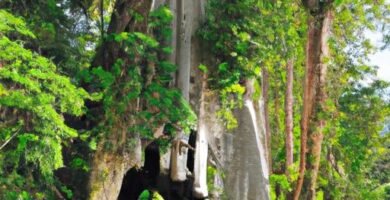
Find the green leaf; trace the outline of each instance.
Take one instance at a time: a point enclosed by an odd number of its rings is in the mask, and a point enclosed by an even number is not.
[[[334,2],[335,6],[340,6],[343,2],[343,0],[335,0]]]
[[[218,65],[218,70],[221,72],[226,72],[228,68],[228,63],[224,62]]]
[[[95,138],[93,138],[89,143],[89,148],[92,150],[96,150],[97,148],[97,143]]]
[[[198,67],[198,69],[202,71],[203,73],[207,73],[208,71],[207,66],[206,66],[202,64],[201,63]]]

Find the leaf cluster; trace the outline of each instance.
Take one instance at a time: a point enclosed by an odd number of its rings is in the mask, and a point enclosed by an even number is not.
[[[78,116],[84,113],[84,100],[92,98],[86,91],[75,86],[70,79],[58,73],[54,64],[50,60],[24,48],[21,42],[11,40],[8,36],[10,33],[34,37],[21,18],[17,18],[4,10],[0,10],[0,107],[0,140],[3,145],[0,150],[0,175],[6,179],[1,179],[0,185],[7,188],[8,193],[13,191],[24,193],[19,190],[23,186],[18,181],[29,181],[30,177],[24,180],[19,177],[32,173],[50,183],[53,171],[63,165],[62,154],[62,146],[78,135],[77,131],[67,126],[64,122],[63,113]],[[32,167],[21,170],[20,166],[30,166]],[[0,197],[4,195],[9,195],[6,193],[0,193]],[[16,177],[15,181],[12,177]]]

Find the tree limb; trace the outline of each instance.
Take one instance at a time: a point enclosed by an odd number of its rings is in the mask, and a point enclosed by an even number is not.
[[[15,137],[18,133],[20,129],[19,129],[4,143],[2,143],[4,144],[0,146],[0,150],[1,150]]]

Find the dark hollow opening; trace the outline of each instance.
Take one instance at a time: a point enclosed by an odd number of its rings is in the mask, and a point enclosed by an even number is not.
[[[145,150],[145,158],[144,165],[141,169],[131,168],[125,175],[123,179],[122,185],[118,199],[119,200],[137,200],[142,191],[146,189],[157,189],[157,182],[160,171],[160,159],[159,146],[156,141],[154,141],[148,145]]]
[[[169,174],[160,173],[160,149],[157,141],[152,141],[145,149],[145,159],[143,167],[139,169],[131,168],[124,176],[118,200],[137,200],[140,194],[145,190],[152,190],[156,191],[166,200],[189,200],[196,199],[192,196],[193,184],[194,163],[195,159],[194,151],[188,151],[187,158],[187,167],[192,175],[187,177],[187,180],[182,182],[175,182],[171,180]],[[194,148],[196,144],[196,131],[192,130],[189,137],[188,144]]]

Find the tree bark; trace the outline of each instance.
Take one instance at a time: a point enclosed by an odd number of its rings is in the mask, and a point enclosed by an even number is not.
[[[285,122],[285,137],[286,159],[286,167],[285,172],[288,177],[289,174],[288,169],[293,163],[293,146],[294,148],[293,141],[293,71],[294,63],[292,59],[290,59],[287,64],[287,84],[285,98],[285,115],[286,113]]]
[[[182,1],[183,11],[184,11],[181,15],[181,29],[181,34],[177,37],[181,39],[178,46],[178,50],[182,51],[184,47],[190,46],[190,49],[177,54],[182,57],[180,58],[183,66],[189,65],[185,70],[179,70],[179,74],[185,74],[186,80],[188,80],[188,85],[182,88],[184,89],[192,90],[190,94],[191,97],[190,102],[193,107],[198,113],[198,127],[196,139],[196,147],[194,165],[194,173],[193,194],[195,198],[203,199],[209,196],[209,189],[207,185],[207,168],[209,157],[208,155],[209,151],[208,146],[211,144],[209,139],[217,136],[219,126],[218,123],[210,123],[213,121],[217,121],[216,118],[210,120],[211,117],[215,116],[215,112],[212,111],[216,103],[209,100],[213,95],[207,89],[207,74],[200,72],[198,66],[202,63],[206,63],[211,59],[204,56],[204,50],[200,41],[196,35],[196,31],[202,22],[205,16],[204,10],[206,0],[198,0],[196,1]],[[193,79],[190,81],[190,73],[193,73]],[[184,61],[183,59],[188,59],[188,64]],[[187,30],[183,30],[183,27],[188,27]],[[178,6],[180,1],[178,0]]]
[[[99,142],[95,153],[92,159],[92,163],[88,187],[90,200],[116,200],[118,196],[121,187],[123,176],[129,168],[135,165],[140,165],[141,159],[141,145],[139,136],[135,133],[129,134],[127,128],[135,124],[132,118],[127,116],[119,116],[115,118],[109,134],[103,135],[103,137]],[[147,19],[151,6],[152,0],[117,0],[115,5],[107,31],[108,34],[135,31],[147,33]],[[101,66],[108,71],[118,58],[122,58],[126,64],[133,61],[129,60],[122,50],[119,43],[110,41],[102,41],[102,45],[97,50],[96,56],[92,63],[94,67]],[[133,113],[140,108],[138,102],[130,102],[126,112]],[[143,16],[143,20],[137,22],[128,10],[132,10]],[[135,145],[130,148],[125,148],[126,141],[132,140]],[[120,77],[121,81],[125,81],[126,77]],[[107,149],[107,144],[112,147]]]
[[[191,1],[173,0],[171,3],[175,18],[176,19],[173,23],[173,36],[174,34],[173,42],[175,55],[173,55],[170,59],[175,61],[176,65],[179,67],[176,75],[176,86],[180,89],[183,96],[187,101],[190,101],[191,78],[190,80],[191,70],[199,65],[197,58],[200,58],[200,49],[195,48],[199,46],[199,41],[194,41],[195,31],[200,23],[202,17],[199,9],[203,6],[202,1]],[[205,86],[202,86],[200,91],[201,95],[200,107],[198,117],[199,117],[196,144],[196,148],[194,164],[194,186],[193,190],[194,194],[197,198],[204,198],[208,196],[207,181],[207,174],[208,146],[207,137],[208,133],[206,128],[207,124],[204,123],[205,107],[204,98]],[[183,166],[176,166],[179,168],[185,169],[186,163],[176,163]],[[201,85],[205,85],[204,81],[202,81]],[[200,99],[195,97],[195,101]],[[200,76],[199,79],[203,79]]]
[[[114,8],[111,18],[110,23],[107,30],[107,34],[120,33],[125,31],[129,32],[130,31],[147,32],[147,17],[151,7],[152,0],[116,0]],[[121,52],[120,43],[113,41],[102,41],[102,45],[98,48],[94,59],[92,62],[92,67],[102,66],[105,70],[109,70],[116,60],[117,59],[122,56],[120,50]],[[135,20],[134,16],[130,14],[130,10],[136,11],[136,12],[141,14],[145,18],[140,21]]]
[[[323,131],[326,125],[326,119],[318,114],[326,112],[326,102],[327,98],[326,83],[326,79],[327,65],[326,60],[329,55],[329,49],[327,44],[332,20],[332,16],[331,11],[327,11],[325,14],[321,31],[321,38],[320,42],[321,48],[320,62],[318,66],[317,78],[318,82],[316,100],[316,115],[313,123],[315,124],[315,130],[311,133],[309,146],[311,155],[314,158],[309,160],[312,162],[307,162],[307,168],[311,171],[311,175],[310,180],[306,181],[311,184],[306,188],[307,194],[307,199],[316,199],[316,183],[318,175],[319,168],[321,155],[321,150],[323,138]]]
[[[200,103],[200,107],[198,120],[199,118],[198,125],[198,130],[196,140],[196,146],[194,168],[194,184],[193,193],[196,198],[204,198],[208,196],[207,179],[207,168],[208,146],[207,135],[210,130],[208,130],[207,123],[205,120],[207,120],[206,102],[205,95],[206,95],[207,81],[206,74],[203,75],[202,82],[203,82],[202,87]]]
[[[255,199],[268,200],[270,199],[269,188],[268,166],[265,154],[265,148],[261,140],[263,134],[264,136],[264,124],[259,123],[265,121],[258,117],[261,115],[262,105],[255,106],[252,99],[251,92],[247,92],[244,98],[244,104],[242,108],[238,108],[233,112],[238,122],[238,127],[233,130],[232,137],[231,151],[230,156],[227,156],[226,185],[225,189],[228,199],[236,200],[247,199]],[[247,81],[246,87],[247,91],[253,91],[253,81]]]
[[[326,92],[325,88],[326,80],[326,64],[323,58],[328,56],[328,48],[327,44],[329,29],[331,25],[331,12],[329,9],[330,2],[326,2],[321,5],[317,2],[317,4],[310,1],[304,3],[312,14],[308,19],[308,36],[306,48],[306,61],[305,78],[303,104],[304,103],[301,124],[301,141],[300,164],[297,186],[294,192],[294,199],[298,200],[301,194],[302,187],[304,187],[302,199],[315,199],[316,195],[316,183],[320,161],[321,147],[323,136],[323,130],[326,120],[320,117],[320,113],[325,110]],[[310,156],[308,160],[306,156]],[[307,169],[306,176],[304,174]]]
[[[176,79],[177,80],[176,85],[180,90],[183,97],[189,102],[190,84],[191,62],[191,46],[192,30],[194,23],[192,16],[193,16],[193,10],[194,6],[192,1],[184,1],[178,0],[174,3],[172,3],[176,8],[174,11],[174,16],[177,21],[174,22],[175,38],[172,39],[176,42],[172,42],[176,44],[175,51],[176,55],[174,56],[176,65],[178,66],[178,69]],[[171,161],[178,161],[173,163],[176,170],[171,171],[171,179],[174,181],[186,181],[186,169],[187,151],[182,153],[173,155],[176,152],[171,151],[172,155],[171,156]],[[179,140],[183,137],[184,133],[180,131],[175,139]]]
[[[265,119],[264,117],[265,123],[265,137],[266,135],[265,142],[265,152],[268,164],[269,173],[273,172],[272,171],[272,165],[271,146],[271,134],[269,118],[268,103],[269,97],[269,91],[268,93],[269,87],[269,76],[268,71],[264,66],[262,69],[262,95],[264,103],[264,111]]]
[[[178,65],[177,86],[182,92],[183,97],[188,101],[189,99],[190,82],[191,62],[191,40],[193,31],[192,30],[194,23],[193,19],[194,1],[187,1],[177,0],[177,32],[178,32],[177,37],[177,45],[176,52],[177,50],[176,64]]]

